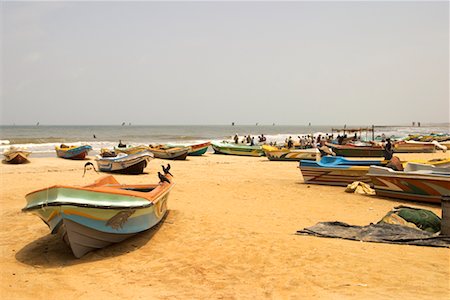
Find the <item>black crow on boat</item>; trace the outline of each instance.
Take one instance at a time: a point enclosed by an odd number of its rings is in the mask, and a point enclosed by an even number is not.
[[[169,163],[166,168],[165,166],[164,168],[164,165],[162,165],[162,169],[165,175],[166,174],[171,174],[169,175],[174,176],[170,173],[170,169],[171,167]]]
[[[159,172],[158,171],[158,176],[160,180],[160,182],[166,182],[170,184],[170,182],[168,178]]]

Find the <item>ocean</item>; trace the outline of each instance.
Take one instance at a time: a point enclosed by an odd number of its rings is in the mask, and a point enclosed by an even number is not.
[[[189,143],[205,141],[214,141],[231,140],[236,133],[241,137],[250,134],[256,138],[263,133],[267,138],[267,142],[284,142],[290,135],[295,140],[299,135],[312,134],[332,134],[332,129],[339,126],[301,126],[273,125],[186,125],[160,126],[150,125],[146,126],[136,125],[110,126],[40,126],[0,126],[0,153],[11,146],[23,147],[42,156],[49,156],[55,153],[54,148],[62,143],[69,144],[90,144],[96,153],[102,148],[111,148],[118,144],[119,140],[127,144]],[[430,133],[449,134],[449,124],[440,124],[438,125],[428,125],[420,127],[394,126],[375,127],[374,137],[379,139],[383,133],[387,137],[400,139],[411,134],[425,135]],[[372,132],[364,132],[361,138],[365,140],[372,140]],[[366,128],[369,126],[349,126],[346,128]]]

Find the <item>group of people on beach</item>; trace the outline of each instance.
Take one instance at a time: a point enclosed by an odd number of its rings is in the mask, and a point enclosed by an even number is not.
[[[336,137],[332,134],[324,133],[326,134],[317,134],[317,136],[310,134],[297,136],[298,140],[296,144],[291,136],[285,139],[283,146],[289,149],[294,148],[302,149],[315,148],[319,148],[325,146],[326,143],[333,143],[341,145],[351,142],[359,141],[360,137],[356,133],[350,137],[346,134],[338,134]],[[236,133],[233,138],[235,144],[246,144],[251,146],[255,145],[255,138],[250,135],[245,135],[240,141],[239,135]],[[390,139],[385,137],[383,133],[382,145],[387,150],[387,156],[393,152],[392,144]],[[258,144],[268,144],[272,146],[279,146],[276,142],[272,142],[267,143],[267,138],[262,134],[256,138],[258,138]]]
[[[251,146],[255,145],[255,138],[253,137],[249,134],[249,135],[243,137],[241,143],[246,143],[250,145]],[[258,136],[258,143],[265,143],[267,139],[266,138],[263,133],[262,135]],[[235,143],[235,144],[239,144],[239,137],[237,133],[236,133],[233,139]]]

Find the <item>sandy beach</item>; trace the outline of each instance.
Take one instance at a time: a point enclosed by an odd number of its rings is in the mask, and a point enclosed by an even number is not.
[[[342,187],[304,185],[296,162],[271,162],[264,157],[260,158],[208,154],[201,157],[190,157],[185,161],[170,161],[176,184],[168,201],[169,213],[161,224],[122,243],[92,252],[80,259],[75,259],[68,247],[56,236],[50,235],[48,228],[37,216],[20,212],[25,203],[25,194],[40,188],[56,184],[85,185],[104,175],[89,171],[82,178],[84,161],[73,161],[56,158],[30,158],[32,163],[21,165],[0,164],[1,178],[1,234],[0,238],[1,260],[1,287],[0,294],[2,299],[259,299],[402,299],[447,299],[450,295],[450,249],[360,242],[294,235],[296,231],[323,221],[340,221],[355,225],[364,225],[380,220],[392,207],[402,204],[429,209],[441,217],[441,207],[346,193]],[[156,183],[160,165],[169,162],[155,159],[146,168],[147,174],[135,176],[123,175],[116,176],[121,183]],[[431,154],[400,154],[401,159],[439,158],[450,157],[448,153],[439,152]]]

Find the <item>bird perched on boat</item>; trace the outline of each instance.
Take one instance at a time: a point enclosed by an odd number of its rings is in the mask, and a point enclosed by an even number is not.
[[[164,174],[171,174],[169,175],[174,176],[170,173],[170,169],[171,167],[169,163],[166,168],[165,166],[164,168],[164,165],[160,165],[162,166],[162,171],[163,169]]]
[[[170,182],[168,178],[159,172],[158,171],[158,176],[160,180],[160,182],[166,182],[170,184]]]

